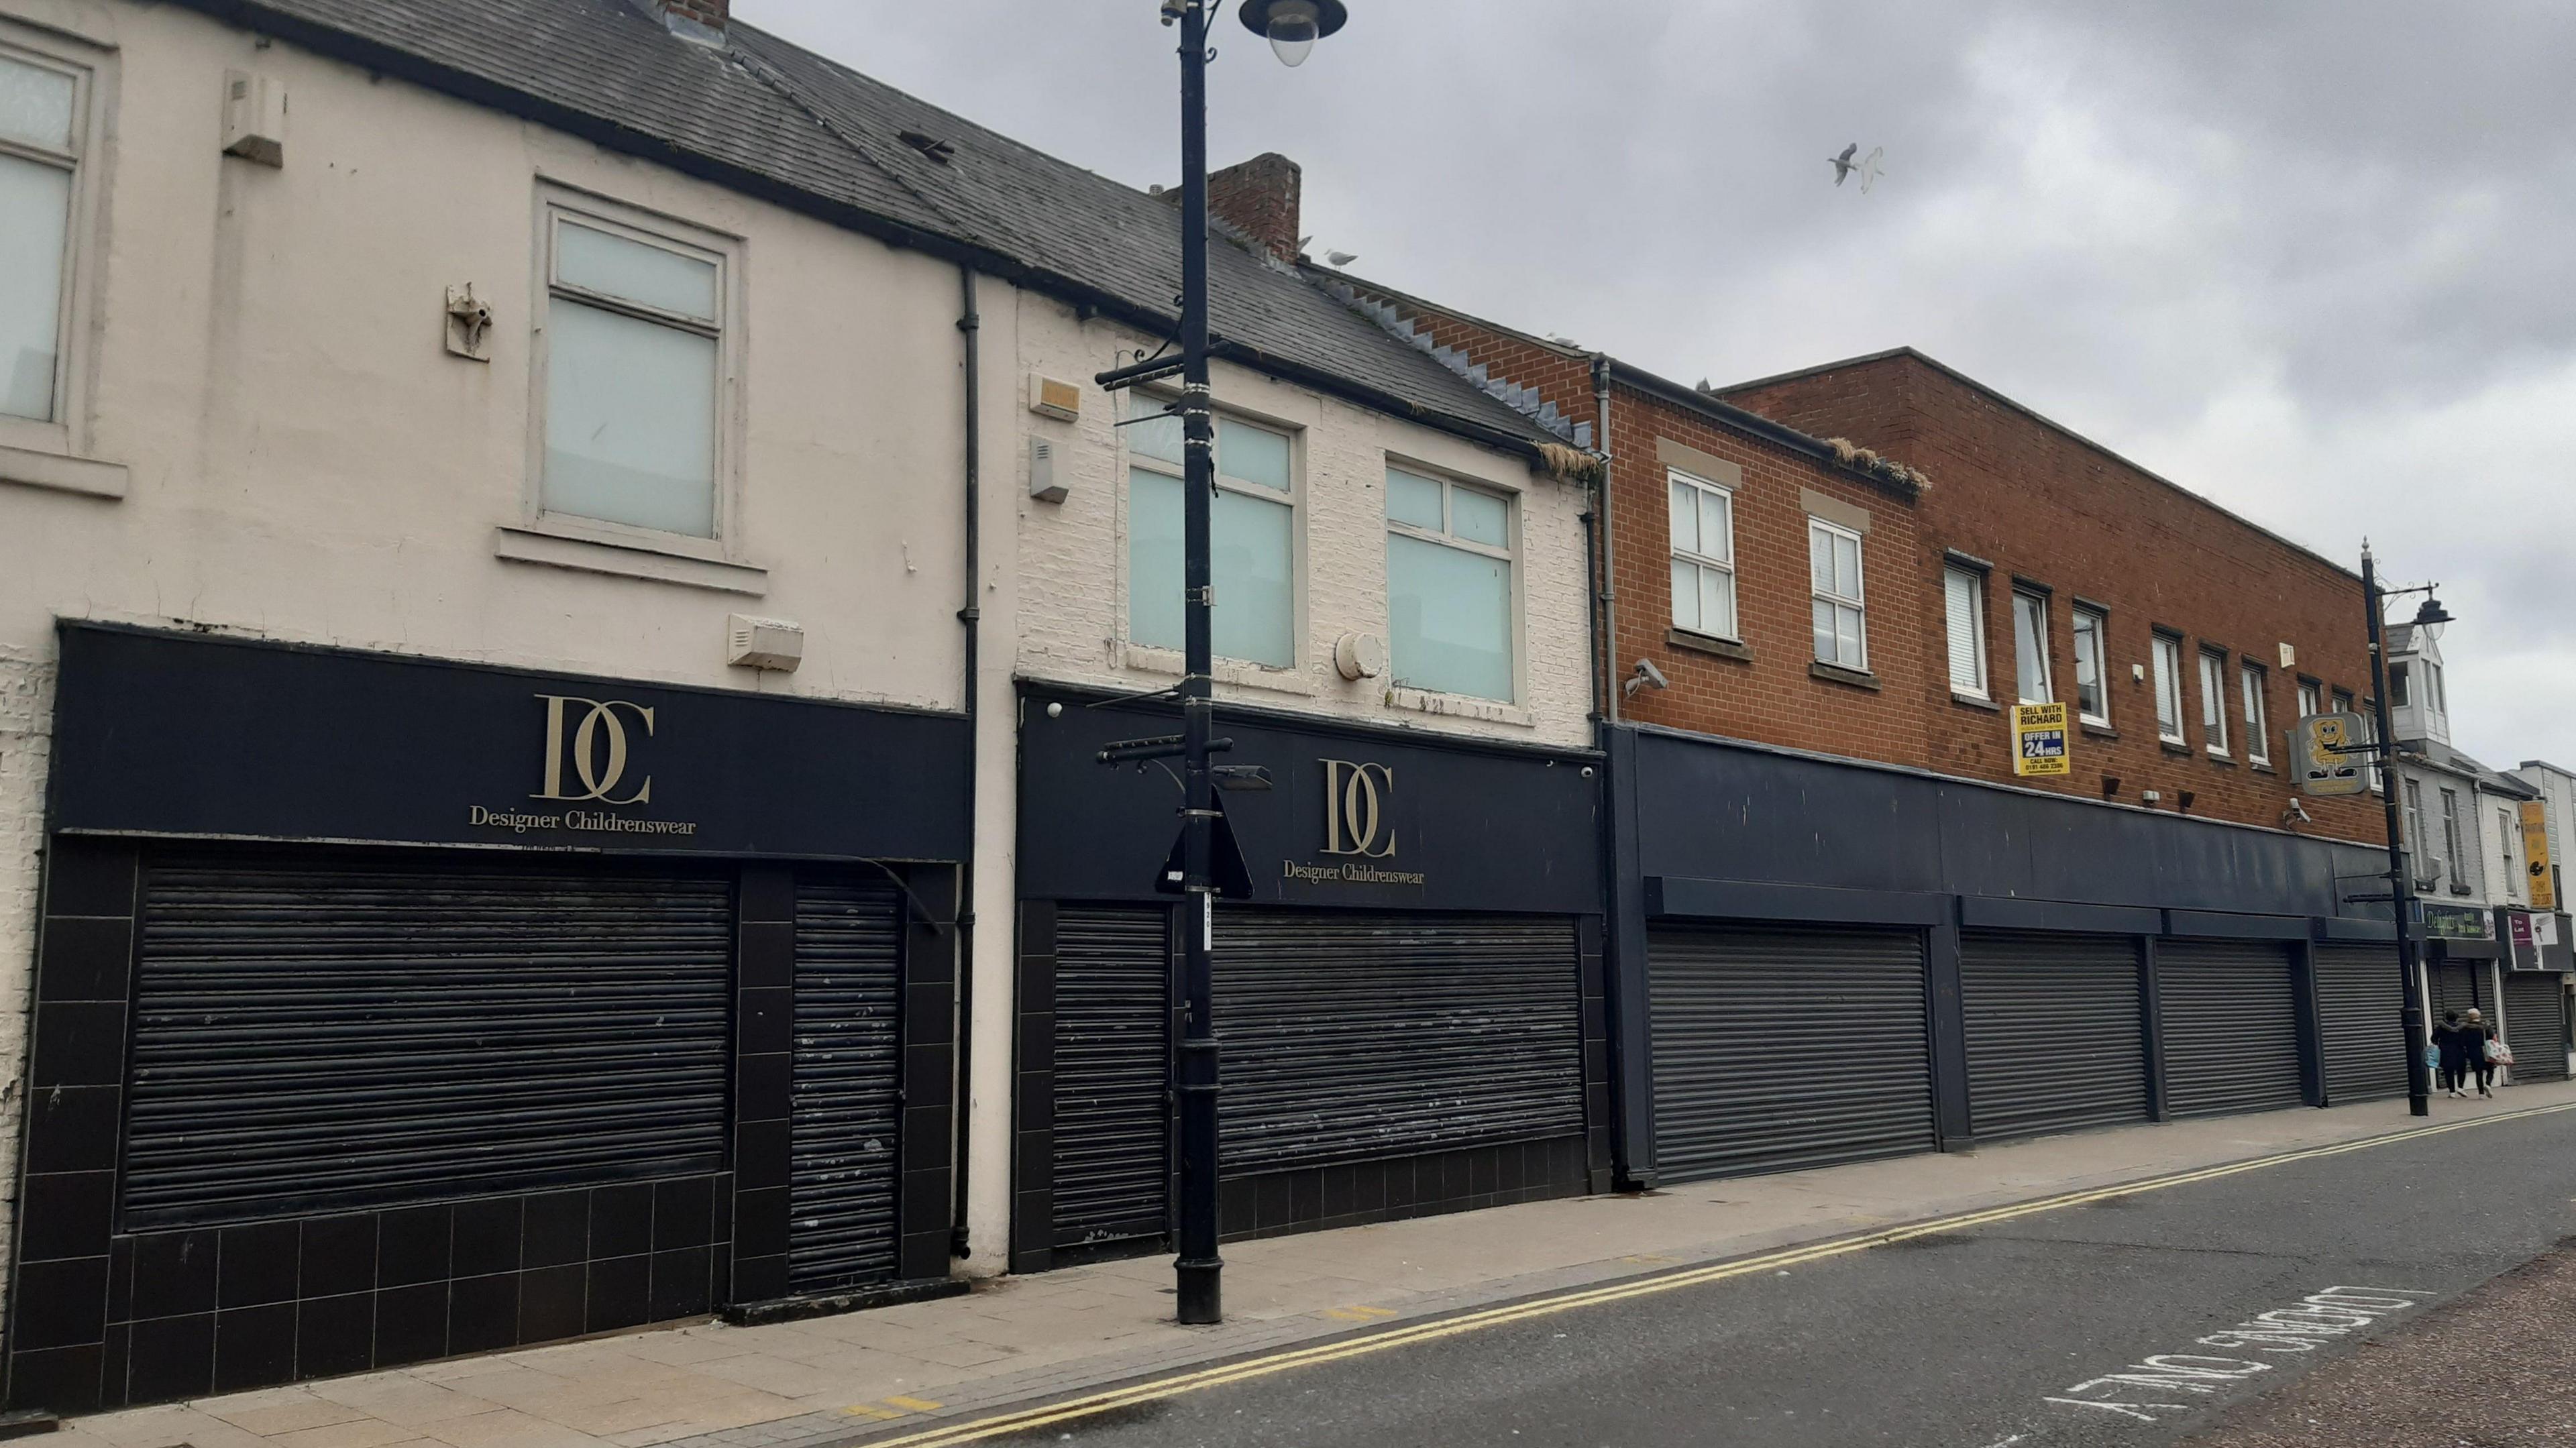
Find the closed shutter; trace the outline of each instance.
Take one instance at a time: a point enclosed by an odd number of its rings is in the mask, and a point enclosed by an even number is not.
[[[1170,972],[1165,909],[1064,908],[1056,919],[1053,1158],[1053,1233],[1056,1247],[1086,1246],[1135,1239],[1158,1241],[1166,1234],[1171,1109],[1169,1091]]]
[[[2448,1012],[2463,1015],[2474,1007],[2484,1014],[2494,1005],[2486,989],[2484,963],[2443,963],[2427,966],[2431,974],[2434,999],[2431,1019],[2438,1024]]]
[[[2169,1112],[2177,1116],[2232,1114],[2299,1106],[2303,1098],[2290,961],[2282,947],[2255,943],[2178,941],[2160,945],[2157,966]]]
[[[2510,1074],[2515,1082],[2560,1080],[2568,1078],[2564,977],[2556,972],[2514,972],[2506,975],[2503,985],[2506,1039],[2515,1059]]]
[[[1962,997],[1966,1026],[1971,1113],[1977,1137],[1987,1139],[2143,1121],[2149,1116],[2138,954],[2135,941],[2124,937],[1969,932],[1962,939]]]
[[[2317,1001],[2329,1104],[2339,1104],[2404,1095],[2408,1085],[2408,1064],[2394,947],[2320,946],[2314,952]]]
[[[1916,932],[1844,930],[1819,927],[1656,931],[1649,940],[1656,1166],[1666,1181],[1792,1169],[1930,1150],[1936,1147],[1921,940]]]
[[[130,1230],[366,1208],[513,1190],[713,1172],[723,1167],[733,921],[730,881],[715,875],[532,863],[244,854],[156,858],[144,874],[123,1223]]]
[[[1987,690],[1984,666],[1982,582],[1977,575],[1956,568],[1945,570],[1945,611],[1949,683],[1954,690],[1983,696]]]
[[[1247,909],[1219,913],[1215,962],[1216,1032],[1223,1043],[1222,1158],[1228,1176],[1580,1134],[1584,1129],[1578,957],[1573,925],[1565,919],[1267,911]]]
[[[889,1279],[895,1274],[897,1165],[899,1156],[902,898],[890,884],[808,879],[797,884],[794,947],[789,1272],[789,1286],[798,1293],[829,1292]]]

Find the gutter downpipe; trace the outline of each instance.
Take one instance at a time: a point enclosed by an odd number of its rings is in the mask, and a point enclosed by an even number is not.
[[[969,735],[970,755],[965,787],[968,854],[960,879],[954,1072],[957,1084],[952,1090],[952,1256],[971,1258],[968,1222],[972,1077],[976,838],[979,830],[977,785],[981,747],[978,704],[980,651],[980,316],[977,303],[977,273],[971,265],[960,264],[961,313],[956,325],[962,336],[963,384],[964,597],[957,616],[963,628],[964,709]]]
[[[1601,562],[1597,601],[1602,621],[1602,659],[1596,670],[1607,720],[1614,724],[1620,720],[1620,702],[1615,595],[1615,543],[1610,510],[1612,453],[1609,433],[1611,406],[1610,362],[1606,353],[1596,353],[1590,362],[1596,403],[1595,448],[1604,460],[1596,513]]]

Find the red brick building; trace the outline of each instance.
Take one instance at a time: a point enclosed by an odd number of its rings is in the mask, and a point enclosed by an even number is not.
[[[2017,783],[2225,820],[2356,840],[2383,840],[2382,814],[2375,798],[2300,801],[2282,769],[2285,735],[2303,709],[2369,696],[2361,585],[2352,571],[2241,518],[1909,348],[1720,389],[1717,396],[1808,433],[1841,438],[1919,469],[1934,480],[1917,502],[1917,555],[1910,569],[1928,624],[1910,638],[1928,767],[1970,778],[2010,779],[2013,752],[2004,712],[2015,700],[2054,699],[2077,706],[2072,775]]]

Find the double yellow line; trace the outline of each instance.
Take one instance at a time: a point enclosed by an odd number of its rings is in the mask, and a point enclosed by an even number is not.
[[[1041,1428],[1208,1389],[1585,1308],[1838,1257],[1930,1235],[1983,1226],[2100,1201],[2195,1184],[2253,1171],[2396,1144],[2492,1123],[2576,1110],[2572,1102],[2507,1112],[2062,1195],[1883,1230],[1435,1319],[1151,1380],[1086,1396],[871,1441],[867,1448],[943,1448]]]

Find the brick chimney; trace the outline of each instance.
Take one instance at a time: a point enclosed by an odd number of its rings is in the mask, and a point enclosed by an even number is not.
[[[1241,232],[1255,244],[1283,262],[1293,262],[1299,253],[1301,170],[1297,164],[1276,152],[1263,154],[1208,176],[1209,207],[1212,215]]]
[[[659,21],[675,34],[687,39],[718,45],[722,45],[729,18],[730,0],[632,0],[647,15]]]

